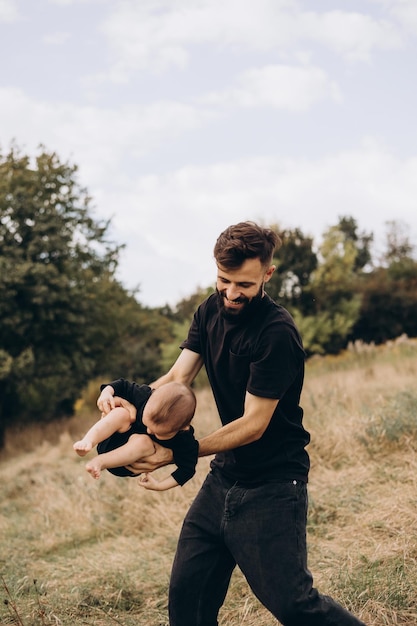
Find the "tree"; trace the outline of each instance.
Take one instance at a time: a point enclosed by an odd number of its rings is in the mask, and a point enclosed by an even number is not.
[[[417,336],[417,261],[414,257],[414,249],[409,236],[410,229],[405,223],[398,221],[387,221],[386,226],[386,247],[381,259],[381,265],[376,267],[371,271],[363,274],[358,284],[358,293],[361,297],[361,306],[358,319],[351,331],[350,340],[354,341],[359,339],[366,342],[382,343],[405,333],[413,337]]]
[[[386,249],[382,260],[382,264],[389,267],[394,264],[402,263],[405,260],[413,259],[413,253],[414,247],[410,241],[409,232],[409,227],[404,222],[396,220],[386,221]]]
[[[281,231],[282,246],[277,252],[274,261],[277,268],[267,286],[268,293],[287,308],[294,317],[301,332],[307,354],[333,352],[338,352],[347,342],[349,334],[357,318],[361,299],[355,293],[356,283],[363,267],[371,262],[369,247],[373,235],[358,234],[355,219],[343,216],[337,225],[331,227],[324,234],[318,253],[313,250],[313,238],[304,236],[300,229]]]
[[[159,310],[143,307],[136,299],[137,294],[128,292],[115,279],[103,277],[89,294],[89,309],[93,322],[90,326],[90,333],[88,338],[89,350],[94,357],[94,364],[90,375],[95,378],[100,377],[107,382],[121,376],[139,383],[148,383],[162,375],[162,344],[171,340],[173,333],[173,322]]]
[[[302,317],[297,310],[294,315],[298,323],[308,353],[337,353],[346,345],[348,336],[358,317],[361,301],[356,292],[357,276],[356,270],[358,250],[352,237],[347,235],[340,225],[331,227],[324,233],[319,252],[319,263],[317,269],[312,275],[307,291],[310,295],[315,310],[310,314]]]
[[[317,256],[313,249],[313,238],[304,235],[300,229],[288,229],[279,232],[282,244],[277,251],[273,261],[276,266],[276,270],[266,286],[269,295],[291,311],[296,309],[303,314],[307,314],[310,309],[310,298],[306,290],[312,274],[317,267]],[[271,226],[277,231],[277,226]]]
[[[77,182],[77,167],[60,161],[56,153],[47,153],[42,147],[33,163],[13,145],[7,155],[0,154],[0,448],[6,424],[30,419],[48,419],[70,414],[82,387],[90,377],[110,371],[115,362],[121,363],[121,355],[142,353],[142,361],[156,374],[155,359],[148,356],[157,342],[151,332],[144,341],[139,330],[157,323],[143,320],[148,315],[114,278],[120,247],[108,239],[109,221],[95,221],[91,215],[91,197]],[[133,350],[134,341],[127,341],[134,335],[139,338]],[[147,356],[144,347],[149,347]]]
[[[214,292],[214,287],[208,287],[204,289],[202,287],[198,287],[196,291],[188,297],[184,298],[177,303],[174,309],[171,313],[173,319],[181,324],[183,322],[191,323],[194,313],[200,304],[210,295]]]
[[[409,274],[406,278],[392,276],[386,268],[378,268],[364,278],[360,286],[360,291],[362,295],[360,313],[358,319],[352,329],[350,339],[354,341],[359,339],[367,343],[371,342],[379,344],[398,337],[403,334],[413,337],[417,337],[417,264],[415,261],[413,274]]]
[[[356,254],[354,266],[353,268],[354,272],[359,272],[372,263],[372,257],[370,248],[374,238],[372,233],[358,233],[358,225],[356,220],[350,216],[340,216],[337,227],[344,236],[344,240],[352,242],[356,250]]]

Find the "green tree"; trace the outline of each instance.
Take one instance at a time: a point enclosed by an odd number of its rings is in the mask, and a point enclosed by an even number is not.
[[[417,262],[414,262],[414,269],[409,264],[407,277],[399,277],[391,274],[387,268],[378,268],[364,278],[360,286],[360,291],[362,295],[360,313],[357,321],[352,329],[350,339],[354,341],[359,339],[367,343],[373,342],[379,344],[398,337],[404,333],[411,337],[417,337]]]
[[[277,268],[266,287],[269,294],[292,313],[301,331],[307,354],[333,352],[337,352],[347,344],[349,334],[357,318],[360,305],[360,298],[355,292],[355,286],[363,267],[371,263],[370,246],[373,236],[357,232],[357,224],[353,218],[341,217],[337,225],[331,227],[324,233],[322,244],[316,254],[313,239],[304,235],[300,229],[280,231],[282,244],[274,259]]]
[[[358,252],[354,239],[337,225],[329,228],[324,234],[322,243],[319,250],[319,263],[306,290],[311,295],[311,301],[314,305],[314,310],[311,314],[303,316],[298,310],[293,313],[298,323],[308,353],[337,353],[347,344],[348,336],[358,317],[361,301],[356,291],[356,286],[358,278],[356,269]]]
[[[172,314],[173,319],[177,322],[184,322],[191,323],[194,313],[200,304],[210,295],[214,292],[214,287],[209,287],[204,289],[200,287],[188,297],[184,298],[177,303]]]
[[[385,237],[385,251],[382,260],[382,266],[389,267],[394,264],[403,263],[403,262],[413,258],[414,247],[411,242],[409,234],[410,230],[407,224],[399,220],[390,220],[385,223],[386,228]]]
[[[382,343],[404,334],[413,337],[417,337],[417,261],[414,257],[415,249],[410,240],[409,234],[410,230],[408,226],[402,222],[389,220],[386,224],[386,247],[381,259],[381,266],[374,268],[372,272],[363,275],[358,287],[361,297],[360,315],[351,332],[351,340],[361,339],[366,342]]]
[[[304,315],[311,311],[311,296],[306,289],[310,282],[312,274],[317,267],[317,256],[313,249],[313,241],[312,237],[305,236],[299,228],[280,231],[278,227],[272,226],[280,235],[283,244],[277,251],[273,261],[276,266],[276,270],[267,284],[266,289],[268,293],[274,300],[278,301],[291,312],[295,309]]]
[[[0,153],[0,448],[6,426],[27,419],[49,419],[70,413],[83,385],[93,376],[113,372],[129,354],[132,360],[141,354],[143,366],[157,373],[155,351],[152,359],[150,355],[157,342],[151,333],[140,332],[155,326],[156,322],[114,278],[120,247],[108,239],[109,221],[95,221],[91,215],[91,197],[77,182],[77,167],[60,161],[57,155],[48,153],[42,147],[34,162],[13,145],[7,154]],[[136,341],[128,341],[134,336]]]
[[[372,233],[358,232],[358,225],[356,220],[350,216],[340,216],[337,227],[344,236],[345,240],[352,242],[356,250],[356,254],[354,266],[353,268],[354,272],[359,272],[368,266],[372,264],[371,245],[374,238]]]
[[[118,282],[111,278],[102,278],[94,287],[89,299],[89,310],[94,323],[90,325],[89,350],[94,356],[94,363],[91,374],[94,378],[101,377],[107,381],[122,377],[141,383],[150,382],[162,374],[162,344],[172,339],[174,323],[161,311],[142,306],[137,300],[137,294],[128,292]]]

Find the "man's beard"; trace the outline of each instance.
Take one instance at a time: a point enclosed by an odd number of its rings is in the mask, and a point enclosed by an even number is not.
[[[225,305],[225,300],[226,296],[220,291],[216,289],[220,313],[225,319],[239,323],[247,319],[254,314],[262,299],[264,294],[264,286],[263,282],[257,294],[250,300],[245,297],[240,297],[233,302],[241,302],[243,306],[237,310],[234,309]]]

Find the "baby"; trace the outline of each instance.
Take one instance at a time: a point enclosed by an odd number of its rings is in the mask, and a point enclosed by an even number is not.
[[[136,476],[125,467],[152,454],[155,450],[154,442],[172,449],[174,461],[177,467],[171,475],[161,481],[157,481],[151,474],[143,474],[138,483],[145,488],[159,491],[166,490],[185,483],[194,475],[198,456],[198,443],[195,438],[191,421],[194,415],[196,404],[195,394],[190,387],[176,382],[170,382],[155,389],[123,379],[101,386],[101,394],[96,402],[103,411],[102,418],[93,425],[81,440],[74,443],[73,447],[79,456],[84,456],[97,445],[98,455],[87,464],[86,468],[93,478],[99,478],[102,470],[106,469],[118,476]]]

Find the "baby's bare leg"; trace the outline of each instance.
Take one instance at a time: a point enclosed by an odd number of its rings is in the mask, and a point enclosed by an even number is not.
[[[125,432],[130,428],[131,424],[134,419],[126,408],[122,407],[116,407],[90,428],[86,434],[81,440],[74,443],[73,447],[79,456],[84,456],[89,452],[100,442],[104,440],[116,432]]]
[[[101,470],[106,469],[126,466],[155,452],[155,447],[153,441],[148,435],[143,434],[132,434],[127,443],[111,451],[98,455],[93,459],[86,466],[87,471],[96,479],[100,477]]]

